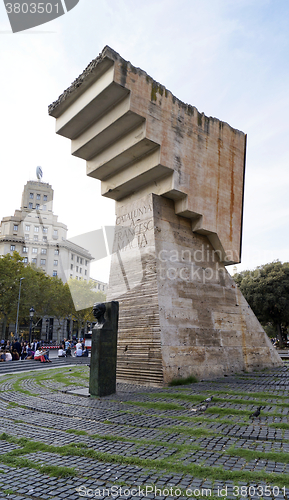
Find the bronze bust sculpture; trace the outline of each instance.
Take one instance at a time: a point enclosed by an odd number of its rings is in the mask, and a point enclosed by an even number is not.
[[[97,321],[97,324],[94,326],[97,328],[102,328],[105,322],[105,318],[104,317],[106,310],[106,305],[103,303],[95,303],[93,307],[93,314]]]

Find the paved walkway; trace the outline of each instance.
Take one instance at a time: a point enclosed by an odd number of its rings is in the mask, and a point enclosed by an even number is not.
[[[54,378],[42,380],[23,374],[15,386],[17,375],[0,380],[0,471],[0,497],[16,500],[37,499],[122,498],[148,498],[152,499],[193,498],[289,498],[289,445],[288,399],[289,373],[287,366],[270,372],[254,373],[184,386],[161,389],[119,384],[115,395],[101,399],[81,397],[68,392],[77,389],[77,379],[69,386]],[[45,467],[50,465],[74,469],[70,477],[53,477]],[[210,395],[215,396],[206,411],[201,413],[199,402]],[[260,417],[251,419],[247,416],[262,404]],[[73,371],[80,367],[66,367],[66,376],[73,378]],[[21,458],[22,462],[10,463],[9,456]],[[18,440],[24,436],[33,447]],[[82,371],[90,369],[83,365]],[[83,390],[83,383],[78,387]]]

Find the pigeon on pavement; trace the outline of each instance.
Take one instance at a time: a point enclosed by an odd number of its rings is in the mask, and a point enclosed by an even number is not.
[[[213,396],[211,396],[207,398],[200,403],[208,403],[212,401],[213,400]]]

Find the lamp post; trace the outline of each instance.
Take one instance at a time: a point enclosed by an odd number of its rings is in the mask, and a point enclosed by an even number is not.
[[[32,322],[34,314],[35,311],[33,307],[31,307],[29,312],[30,314],[30,322],[29,337],[29,344],[31,344],[31,340],[32,326]]]
[[[47,317],[46,322],[46,344],[48,341],[48,325],[49,321]]]
[[[18,299],[17,312],[16,323],[15,334],[15,338],[17,341],[18,328],[18,324],[19,310],[20,298],[21,292],[21,288],[22,280],[24,280],[24,277],[22,277],[21,279],[20,277],[19,294]]]

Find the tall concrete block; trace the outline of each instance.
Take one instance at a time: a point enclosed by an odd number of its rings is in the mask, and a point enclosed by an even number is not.
[[[110,281],[110,298],[117,294],[120,304],[117,377],[121,380],[152,385],[167,383],[173,379],[193,375],[199,378],[209,378],[280,365],[280,358],[254,314],[220,259],[220,253],[216,251],[206,236],[192,233],[190,222],[187,218],[176,215],[173,201],[154,194],[150,194],[138,200],[117,202],[116,223],[128,228],[134,227],[135,233],[134,239],[124,246],[122,239],[119,245],[119,254],[113,253]]]
[[[102,194],[116,200],[116,226],[123,226],[133,233],[133,240],[124,245],[122,231],[116,232],[115,249],[111,270],[109,298],[120,301],[118,356],[118,375],[119,379],[151,384],[167,383],[173,378],[194,374],[203,378],[231,373],[235,371],[276,366],[282,363],[263,330],[226,270],[225,265],[240,262],[242,233],[243,194],[245,163],[246,137],[244,133],[215,118],[207,117],[192,106],[184,104],[142,70],[133,66],[110,48],[106,46],[102,52],[61,96],[49,108],[49,113],[56,118],[56,132],[71,139],[72,154],[86,160],[87,175],[101,180]]]

